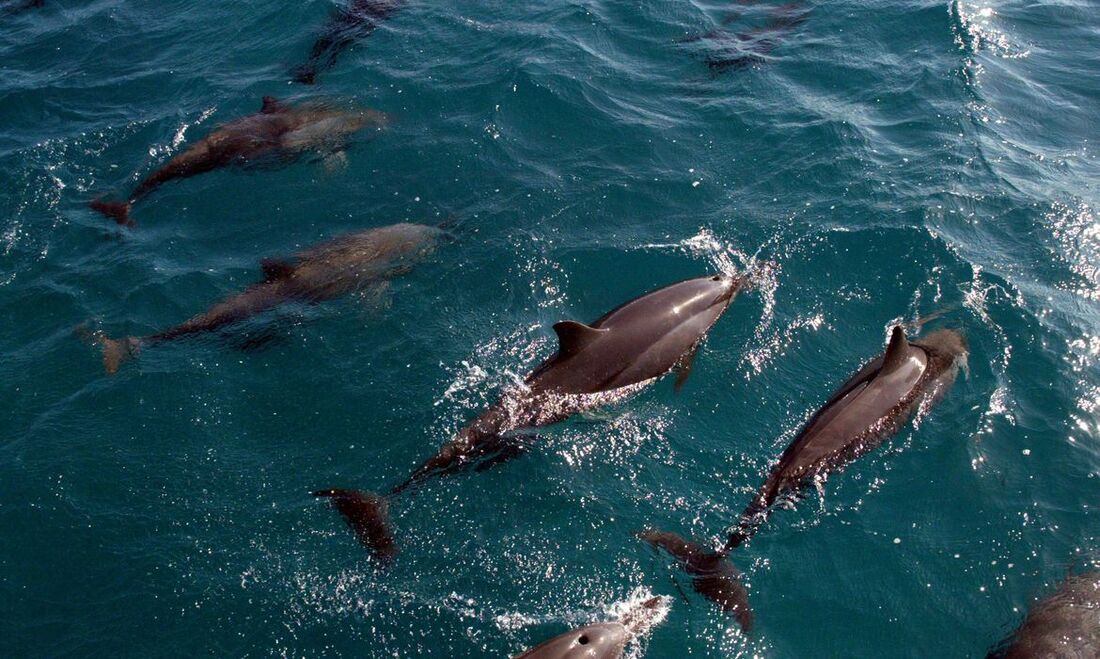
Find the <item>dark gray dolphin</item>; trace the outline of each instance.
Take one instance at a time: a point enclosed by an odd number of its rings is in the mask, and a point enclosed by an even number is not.
[[[1100,570],[1079,575],[1069,576],[1056,591],[1032,607],[1020,627],[987,655],[987,659],[1093,659],[1100,656]]]
[[[306,84],[314,84],[318,72],[332,67],[341,52],[359,40],[367,38],[381,23],[405,4],[405,0],[349,0],[348,5],[332,15],[314,44],[307,61],[294,71],[294,80]]]
[[[298,253],[289,260],[265,259],[262,263],[264,280],[212,306],[204,312],[179,325],[148,336],[113,339],[100,334],[94,338],[102,347],[106,373],[115,373],[122,362],[149,345],[221,329],[291,301],[315,303],[384,283],[391,278],[408,272],[415,263],[433,252],[444,232],[436,227],[404,223],[348,234]]]
[[[679,366],[678,387],[686,379],[699,344],[739,291],[743,280],[718,275],[686,280],[648,293],[616,308],[589,325],[566,320],[553,325],[559,341],[558,351],[528,375],[522,386],[507,390],[497,403],[475,419],[390,492],[394,495],[432,476],[448,474],[480,462],[479,471],[520,453],[523,441],[507,433],[555,423],[581,411],[591,409],[628,396]],[[374,519],[380,513],[361,512],[357,516]]]
[[[594,624],[574,629],[548,640],[537,646],[515,657],[514,659],[618,659],[622,657],[627,643],[652,625],[657,618],[662,616],[660,609],[661,597],[654,597],[642,603],[627,613],[621,620]]]
[[[705,42],[713,48],[704,58],[709,68],[716,73],[732,69],[738,70],[765,63],[767,57],[775,47],[779,45],[781,37],[793,31],[806,21],[809,12],[801,2],[791,2],[774,8],[770,11],[768,20],[763,25],[740,32],[732,32],[725,27],[737,19],[740,15],[734,14],[721,22],[723,26],[703,34],[682,40],[683,43],[698,42]]]
[[[131,226],[130,209],[135,202],[168,181],[195,176],[225,166],[254,164],[258,162],[287,162],[308,152],[335,153],[343,149],[351,135],[369,127],[379,129],[389,122],[384,113],[374,110],[344,111],[319,102],[292,106],[283,104],[271,96],[265,96],[260,112],[229,122],[173,158],[140,182],[125,202],[92,201],[89,206],[123,225]]]
[[[708,550],[668,532],[644,531],[641,538],[671,553],[691,576],[698,591],[727,610],[738,612],[748,603],[742,600],[743,588],[734,582],[739,574],[725,559],[728,553],[753,535],[768,516],[773,504],[783,493],[796,492],[879,446],[888,437],[896,433],[920,407],[931,409],[953,384],[959,365],[965,362],[967,351],[964,337],[953,330],[938,330],[918,341],[908,342],[901,327],[894,327],[886,351],[866,364],[838,389],[804,426],[782,454],[759,492],[742,514],[739,524],[719,551]]]

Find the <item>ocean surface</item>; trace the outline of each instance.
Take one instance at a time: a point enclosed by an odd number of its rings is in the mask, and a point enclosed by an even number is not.
[[[290,81],[337,2],[51,0],[0,19],[0,656],[246,656],[503,657],[646,596],[666,595],[667,618],[630,651],[634,657],[976,657],[1013,630],[1034,598],[1100,558],[1100,9],[1095,0],[681,2],[412,0],[308,86]],[[441,479],[392,502],[400,558],[382,571],[329,506],[308,494],[321,486],[386,490],[555,348],[554,321],[591,321],[625,300],[674,281],[718,271],[748,273],[753,282],[712,330],[680,395],[667,378],[627,401],[543,430],[529,454],[488,471]],[[751,635],[692,591],[688,577],[633,535],[649,525],[713,543],[724,537],[796,430],[854,369],[881,350],[890,326],[959,328],[970,341],[969,369],[939,406],[772,521],[731,559],[745,573],[757,625]],[[217,335],[148,348],[109,377],[88,334],[142,335],[176,324],[261,278],[259,263],[342,233],[404,221],[455,225],[455,239],[380,295],[357,295],[305,309],[260,348]],[[264,94],[290,101],[338,99],[392,114],[390,127],[347,148],[346,160],[307,158],[280,167],[231,168],[168,184],[134,206],[135,229],[120,228],[85,205],[101,195],[121,200],[136,182],[221,123],[258,111]],[[725,68],[707,61],[747,50],[757,53]],[[781,13],[805,18],[776,29]]]

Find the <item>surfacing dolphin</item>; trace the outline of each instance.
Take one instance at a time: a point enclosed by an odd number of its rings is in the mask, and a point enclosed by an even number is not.
[[[653,597],[632,608],[618,620],[594,624],[574,629],[553,638],[515,657],[514,659],[620,659],[628,643],[644,633],[664,617],[668,608],[662,605],[662,597]]]
[[[1067,577],[1057,590],[1046,598],[1032,606],[1022,624],[1012,635],[989,652],[986,659],[1079,659],[1100,657],[1100,570]]]
[[[588,325],[574,321],[563,321],[553,325],[559,341],[558,351],[532,371],[521,386],[508,389],[496,403],[469,424],[390,492],[393,496],[433,476],[449,474],[478,463],[479,471],[520,454],[525,442],[509,433],[559,422],[576,413],[626,398],[677,367],[681,369],[676,388],[687,378],[697,347],[740,290],[743,279],[717,275],[686,280],[651,292],[620,306]],[[352,490],[321,490],[313,494],[334,498],[338,508],[366,547],[393,553],[392,538],[382,497]]]
[[[227,123],[174,157],[167,163],[143,179],[124,202],[108,202],[100,199],[90,202],[91,207],[122,225],[133,226],[130,215],[132,205],[161,185],[171,180],[191,177],[226,166],[265,163],[285,163],[310,152],[332,154],[340,152],[352,135],[366,128],[380,129],[388,123],[387,115],[375,110],[341,110],[327,104],[315,102],[287,106],[271,96],[264,96],[261,111]]]
[[[751,537],[767,518],[774,503],[784,494],[798,492],[874,449],[899,430],[918,409],[928,410],[938,402],[954,382],[959,366],[965,363],[967,349],[964,336],[952,330],[940,330],[910,344],[900,326],[893,328],[886,351],[866,364],[838,389],[804,426],[780,457],[761,489],[742,514],[738,525],[722,548],[715,551],[685,540],[674,533],[648,530],[639,534],[642,539],[672,555],[693,578],[693,586],[701,594],[736,616],[746,630],[751,624],[746,592],[739,582],[739,573],[726,558],[729,552]]]
[[[319,72],[332,67],[341,53],[355,42],[366,38],[385,20],[405,4],[405,0],[349,0],[348,4],[332,15],[312,47],[308,60],[294,70],[294,79],[298,82],[313,85]]]
[[[229,297],[181,324],[145,337],[109,338],[101,334],[93,337],[102,347],[104,368],[109,375],[115,373],[123,361],[137,354],[140,349],[155,344],[222,329],[288,302],[315,303],[372,287],[384,286],[389,279],[407,273],[414,264],[431,254],[444,234],[443,230],[431,226],[404,223],[353,233],[322,243],[297,254],[289,260],[265,259],[262,263],[264,279],[240,293]]]

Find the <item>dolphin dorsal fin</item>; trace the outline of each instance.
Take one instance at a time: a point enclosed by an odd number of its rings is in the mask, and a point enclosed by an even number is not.
[[[261,261],[261,266],[264,276],[264,281],[269,282],[276,281],[291,276],[294,270],[294,266],[291,262],[281,259],[266,258]]]
[[[887,347],[884,355],[883,362],[880,372],[884,374],[891,372],[906,362],[909,356],[909,345],[902,327],[899,325],[893,328],[890,340]]]
[[[578,353],[593,340],[606,333],[607,329],[599,329],[574,321],[562,321],[555,324],[553,328],[559,339],[559,356],[567,357]]]
[[[262,103],[261,114],[273,114],[285,111],[286,110],[286,106],[273,96],[263,96]]]

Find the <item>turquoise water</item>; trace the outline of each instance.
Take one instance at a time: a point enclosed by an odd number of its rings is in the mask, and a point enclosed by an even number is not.
[[[1019,621],[1032,597],[1097,557],[1100,480],[1100,163],[1096,155],[1100,77],[1100,16],[1095,2],[808,2],[806,21],[779,35],[763,62],[715,73],[704,62],[716,44],[682,41],[721,25],[742,32],[768,25],[775,3],[411,2],[309,87],[288,82],[334,5],[326,1],[203,3],[52,0],[0,21],[0,655],[505,656],[647,593],[669,596],[667,619],[645,639],[644,656],[980,656]],[[333,511],[306,493],[321,486],[383,488],[400,479],[505,387],[554,350],[550,324],[565,317],[590,321],[624,300],[675,280],[735,266],[757,278],[714,328],[681,395],[666,380],[621,405],[549,428],[531,454],[490,471],[444,479],[393,503],[401,559],[381,573]],[[773,521],[732,558],[746,574],[758,626],[751,636],[692,592],[687,579],[631,534],[648,524],[711,541],[724,535],[796,429],[852,370],[881,349],[889,325],[944,312],[926,327],[959,327],[970,339],[969,373],[936,410]],[[151,348],[111,378],[74,328],[140,335],[174,324],[259,278],[257,262],[345,232],[403,221],[437,222],[455,217],[462,237],[395,284],[383,299],[356,297],[325,303],[263,350],[243,351],[218,336]],[[395,115],[384,134],[350,148],[344,167],[306,160],[281,168],[223,170],[166,186],[135,206],[136,231],[121,230],[84,206],[90,198],[122,191],[218,124],[257,110],[267,93],[284,99],[345,98]]]

